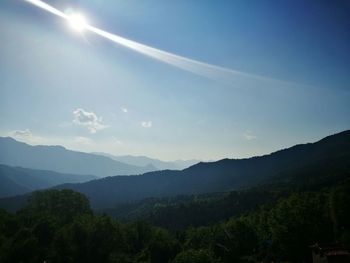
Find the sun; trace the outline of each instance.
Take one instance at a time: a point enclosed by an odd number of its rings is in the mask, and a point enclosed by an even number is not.
[[[88,23],[87,25],[87,20],[85,18],[82,14],[75,13],[75,14],[70,15],[68,18],[69,23],[71,27],[72,28],[77,31],[81,32],[82,31],[87,28]]]

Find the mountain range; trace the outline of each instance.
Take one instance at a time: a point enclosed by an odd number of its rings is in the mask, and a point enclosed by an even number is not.
[[[201,162],[183,170],[167,170],[148,172],[141,175],[119,176],[114,176],[96,179],[81,183],[66,183],[54,187],[60,189],[71,189],[85,194],[90,200],[92,206],[96,209],[113,208],[118,204],[138,201],[149,197],[166,197],[184,195],[193,195],[246,189],[260,185],[275,184],[280,182],[293,184],[297,180],[299,186],[305,183],[313,185],[328,183],[332,177],[347,178],[350,174],[350,130],[348,130],[325,138],[317,142],[298,145],[266,155],[243,159],[225,159],[214,162]],[[18,200],[24,201],[24,197],[0,199],[0,207],[18,206]],[[3,166],[3,169],[8,170],[15,169]],[[114,161],[106,157],[99,157]],[[19,157],[24,155],[18,152]],[[16,172],[22,172],[16,168]]]
[[[146,172],[158,170],[154,166],[150,164],[143,166],[137,166],[124,163],[117,161],[105,156],[69,150],[61,146],[46,146],[42,145],[36,146],[32,146],[22,142],[17,141],[10,137],[0,137],[0,164],[12,166],[16,166],[33,169],[54,171],[59,173],[88,175],[93,175],[98,177],[102,177],[120,175],[129,175],[142,174]]]
[[[168,161],[164,161],[144,156],[123,155],[117,156],[105,153],[95,152],[92,154],[96,154],[108,157],[114,160],[128,164],[132,165],[141,166],[153,165],[158,170],[181,170],[189,167],[195,164],[200,162],[200,160],[193,159],[191,160],[182,160]]]

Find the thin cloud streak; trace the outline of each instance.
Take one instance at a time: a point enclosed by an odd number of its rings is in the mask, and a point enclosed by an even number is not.
[[[274,84],[279,86],[292,84],[292,83],[272,78],[265,77],[234,70],[198,61],[174,54],[145,45],[122,37],[89,25],[85,25],[85,30],[92,32],[109,40],[152,58],[174,66],[189,72],[233,86],[245,87],[256,86],[258,82],[262,86]],[[23,0],[69,21],[69,16],[57,9],[39,0]]]

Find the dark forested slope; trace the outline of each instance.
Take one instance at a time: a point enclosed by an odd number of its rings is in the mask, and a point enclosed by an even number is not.
[[[137,176],[120,176],[110,177],[79,184],[67,184],[59,186],[59,188],[68,188],[86,194],[90,199],[92,206],[96,208],[102,208],[113,207],[115,204],[150,197],[172,196],[184,194],[196,194],[227,191],[247,188],[271,180],[276,181],[288,181],[298,179],[312,180],[313,176],[321,173],[331,177],[332,174],[345,175],[350,171],[350,131],[345,131],[325,138],[315,143],[303,144],[262,156],[246,159],[226,159],[209,163],[200,163],[181,171],[174,171],[168,170],[152,172]]]

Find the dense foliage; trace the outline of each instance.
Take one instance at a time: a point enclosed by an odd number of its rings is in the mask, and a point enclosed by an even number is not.
[[[123,222],[141,219],[146,221],[153,225],[166,228],[173,231],[178,230],[184,230],[190,226],[194,227],[208,225],[221,221],[225,221],[232,217],[251,211],[262,205],[267,205],[272,206],[280,199],[289,196],[294,193],[313,192],[334,187],[350,177],[350,172],[339,172],[335,168],[331,174],[326,170],[321,169],[315,174],[307,170],[301,170],[293,175],[283,177],[279,176],[272,179],[266,183],[245,190],[217,193],[210,193],[198,195],[185,195],[173,197],[159,198],[150,198],[138,201],[121,204],[117,204],[114,208],[97,210],[97,214],[107,214]]]
[[[33,193],[28,200],[27,205],[14,215],[0,209],[0,262],[150,262],[171,263],[202,262],[229,262],[286,261],[299,262],[309,260],[311,255],[310,246],[318,242],[318,244],[340,242],[346,245],[350,245],[350,181],[346,180],[332,187],[319,191],[292,193],[275,201],[243,211],[227,220],[194,227],[188,227],[181,231],[172,231],[168,229],[153,226],[143,221],[137,221],[122,223],[108,216],[94,215],[85,196],[71,190],[50,190]]]

